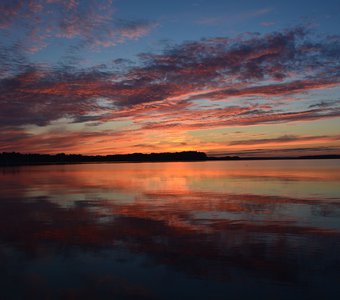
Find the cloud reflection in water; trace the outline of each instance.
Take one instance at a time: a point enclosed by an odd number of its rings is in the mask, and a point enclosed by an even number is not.
[[[172,299],[178,292],[187,297],[206,298],[212,293],[215,298],[223,298],[227,295],[266,297],[281,292],[281,297],[304,298],[320,296],[330,297],[339,291],[340,257],[340,207],[339,190],[339,163],[333,161],[287,162],[224,162],[139,164],[94,164],[55,166],[35,166],[1,170],[0,221],[0,260],[3,267],[0,273],[5,297],[21,298],[25,293],[31,297],[97,298],[114,297],[125,299],[135,298],[150,299],[157,298]]]

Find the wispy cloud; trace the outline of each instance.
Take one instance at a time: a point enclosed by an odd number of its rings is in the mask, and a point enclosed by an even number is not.
[[[269,27],[275,25],[275,22],[265,21],[266,22],[261,22],[260,24],[265,27]]]
[[[13,1],[3,0],[0,5],[0,12],[3,17],[0,21],[0,29],[5,30],[11,30],[19,27],[21,32],[25,32],[25,36],[21,38],[28,52],[35,52],[47,46],[50,40],[57,38],[74,39],[76,43],[92,47],[109,47],[132,39],[136,39],[147,34],[157,26],[157,22],[142,20],[129,20],[119,19],[115,14],[115,9],[111,0],[96,1],[92,0],[84,1],[67,1],[51,0],[43,1],[33,0],[27,1],[21,0]]]
[[[248,11],[241,13],[237,13],[221,15],[217,16],[203,17],[196,21],[197,24],[206,25],[217,25],[226,23],[229,24],[234,24],[248,21],[252,19],[260,17],[266,15],[272,11],[273,9],[269,7],[266,7],[262,8]]]

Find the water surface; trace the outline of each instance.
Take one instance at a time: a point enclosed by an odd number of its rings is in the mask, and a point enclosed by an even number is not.
[[[0,299],[11,299],[224,299],[336,299],[340,294],[340,160],[246,161],[205,162],[89,164],[7,167],[0,170]]]

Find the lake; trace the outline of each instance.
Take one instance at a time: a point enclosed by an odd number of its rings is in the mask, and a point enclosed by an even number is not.
[[[8,167],[0,169],[0,299],[337,299],[340,295],[340,160],[285,160],[281,161],[218,161],[196,162],[87,164]]]

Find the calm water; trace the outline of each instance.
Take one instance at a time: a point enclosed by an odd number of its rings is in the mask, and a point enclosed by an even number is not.
[[[340,160],[206,162],[184,163],[92,164],[0,168],[0,299],[259,299],[340,299]]]

